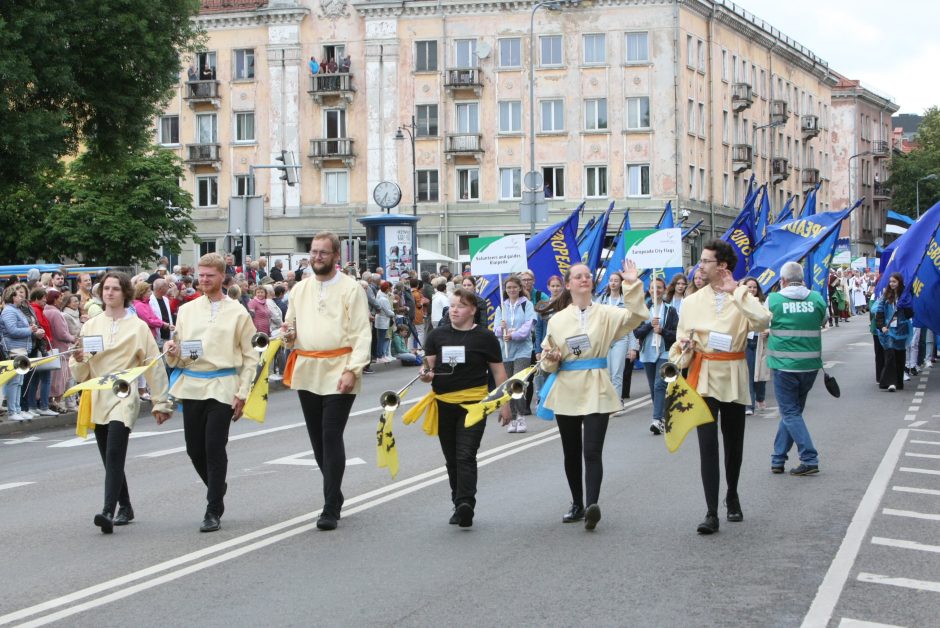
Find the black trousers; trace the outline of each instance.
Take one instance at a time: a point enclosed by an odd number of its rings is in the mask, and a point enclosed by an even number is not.
[[[183,400],[184,433],[187,453],[196,471],[207,487],[207,511],[220,517],[224,512],[224,497],[226,493],[227,459],[226,449],[233,412],[230,404],[226,404],[214,399],[204,400]]]
[[[609,414],[597,413],[587,415],[573,416],[556,414],[556,422],[558,426],[563,450],[565,471],[574,504],[584,507],[586,494],[586,504],[590,505],[598,503],[603,474],[602,452],[609,419]],[[582,455],[584,462],[584,474],[586,478],[586,486],[582,487]]]
[[[627,358],[625,365],[622,383],[621,398],[626,399],[630,398],[633,371],[634,367],[634,361]]]
[[[355,398],[355,394],[341,394],[319,395],[301,389],[298,393],[315,459],[323,477],[324,513],[339,517],[344,500],[341,487],[346,464],[346,457],[343,436],[349,414]]]
[[[884,369],[884,363],[885,359],[884,354],[884,349],[877,335],[873,335],[873,342],[875,358],[876,381],[880,383],[881,375]]]
[[[896,390],[903,390],[904,386],[904,373],[906,358],[906,350],[884,349],[884,362],[879,380],[879,387],[885,389],[892,385],[896,386]]]
[[[483,420],[469,428],[463,427],[467,411],[458,404],[453,404],[437,401],[439,420],[438,437],[445,460],[451,492],[451,497],[454,507],[464,502],[475,508],[478,473],[476,456],[479,449],[487,421]]]
[[[737,490],[743,456],[745,425],[745,405],[732,402],[722,402],[710,397],[704,397],[706,403],[716,421],[697,427],[700,456],[701,474],[708,512],[717,515],[720,483],[720,463],[718,439],[719,417],[724,448],[724,461],[728,498],[738,498]]]
[[[123,507],[130,506],[130,499],[124,470],[130,430],[122,421],[111,421],[107,424],[101,425],[96,424],[94,430],[95,438],[105,469],[105,483],[104,510],[113,514],[118,503]]]

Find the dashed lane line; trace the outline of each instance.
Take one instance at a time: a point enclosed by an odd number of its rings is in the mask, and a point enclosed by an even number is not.
[[[882,514],[886,515],[911,518],[936,521],[940,521],[940,514],[926,513],[922,513],[914,511],[892,509],[886,508],[882,510]]]
[[[915,487],[896,486],[892,487],[892,491],[911,493],[940,496],[940,490]]]
[[[872,544],[897,548],[936,553],[940,553],[940,545],[934,545],[924,544],[912,541],[879,537],[873,537],[871,541]]]
[[[940,441],[935,441],[915,440],[911,440],[910,443],[913,444],[923,444],[936,445],[940,445]]]
[[[895,625],[851,619],[849,618],[842,618],[839,624],[838,623],[839,628],[903,628],[903,627]]]
[[[900,578],[862,572],[857,577],[858,581],[877,584],[881,584],[923,591],[940,592],[940,582]]]
[[[35,484],[35,482],[26,481],[28,482],[14,482],[10,483],[0,484],[0,491],[5,490],[16,488],[29,485]]]
[[[933,475],[940,475],[940,471],[936,470],[919,468],[901,467],[899,470],[903,472],[920,474]]]
[[[940,459],[940,455],[936,454],[912,453],[905,453],[905,456],[910,457],[920,458],[935,459]]]

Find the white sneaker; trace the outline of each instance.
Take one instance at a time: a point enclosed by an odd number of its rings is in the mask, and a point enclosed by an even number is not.
[[[20,415],[24,417],[24,420],[31,420],[39,415],[37,411],[25,410],[21,410]]]
[[[507,433],[517,433],[518,424],[518,420],[511,420],[511,421],[507,429]]]
[[[277,374],[273,374],[269,376],[269,381],[282,381],[283,377],[281,375]]]
[[[517,422],[517,426],[516,433],[527,433],[527,426],[525,418],[520,416]]]
[[[28,412],[21,411],[12,417],[15,420],[22,422],[30,421],[34,418],[32,414]]]
[[[57,416],[60,414],[59,413],[49,408],[45,408],[47,409],[41,409],[38,411],[38,415],[41,416]]]
[[[896,392],[896,387],[895,385],[891,385],[888,387],[888,391],[894,393],[892,392]]]
[[[904,373],[903,377],[903,381],[910,381],[911,378],[909,374],[908,373]]]
[[[754,414],[754,410],[749,407],[745,409],[745,415],[747,416],[752,415]]]

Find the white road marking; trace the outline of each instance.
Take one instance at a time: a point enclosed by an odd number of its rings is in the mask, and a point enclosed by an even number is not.
[[[940,545],[932,545],[924,544],[912,541],[879,537],[873,537],[871,541],[872,544],[892,547],[906,549],[936,553],[940,553]]]
[[[915,440],[911,440],[910,443],[915,444],[921,444],[940,445],[940,441],[935,441]]]
[[[915,405],[913,405],[908,408],[907,412],[914,413],[918,412],[920,410],[919,406]]]
[[[878,584],[882,584],[912,589],[924,591],[940,592],[940,582],[917,580],[905,578],[896,578],[882,575],[863,572],[858,575],[858,581]]]
[[[940,459],[940,455],[936,454],[909,453],[905,453],[905,456],[910,457],[921,458],[936,459]]]
[[[926,424],[928,422],[924,420],[920,421],[912,422],[909,427],[916,428]]]
[[[918,392],[915,392],[914,396],[920,398],[924,397],[925,393],[921,387],[922,386],[923,386],[925,390],[926,386],[924,385],[919,385],[918,388]]]
[[[834,609],[841,595],[868,529],[887,488],[890,478],[894,471],[909,433],[908,429],[899,429],[889,445],[849,525],[839,549],[832,562],[802,623],[803,628],[824,628],[828,625]]]
[[[93,444],[97,441],[93,438],[84,439],[80,437],[76,437],[71,439],[59,442],[48,446],[50,448],[67,448]],[[137,439],[183,432],[182,428],[178,429],[172,429],[157,431],[132,431],[129,438],[132,439]]]
[[[871,347],[873,343],[863,342],[857,342],[855,343],[850,343],[846,346],[858,346]]]
[[[264,464],[275,465],[303,466],[307,467],[318,468],[316,461],[312,458],[313,454],[313,450],[308,450],[273,460],[264,462]],[[366,464],[365,460],[357,457],[346,459],[346,466],[357,465],[362,465]]]
[[[924,513],[914,511],[900,510],[886,508],[882,510],[882,514],[886,515],[904,517],[936,521],[940,521],[940,514]]]
[[[924,399],[923,397],[916,397],[911,400],[911,404],[916,405],[918,405],[922,403]]]
[[[35,616],[74,603],[81,603],[20,625],[25,626],[39,626],[48,624],[90,609],[98,607],[174,580],[314,529],[315,523],[306,523],[315,519],[321,511],[316,510],[261,529],[105,582],[33,606],[0,616],[0,626]],[[446,468],[442,466],[346,500],[343,514],[347,516],[361,512],[447,479]],[[558,428],[553,428],[489,450],[478,455],[480,467],[558,438]],[[157,577],[128,587],[130,583],[153,576]],[[101,597],[92,597],[116,588],[121,589]],[[181,567],[158,577],[158,573]],[[205,559],[187,566],[182,566],[200,559]]]
[[[916,493],[919,494],[933,495],[940,496],[940,490],[911,487],[895,486],[891,489],[898,492]]]
[[[6,445],[12,445],[36,442],[41,439],[37,436],[31,436],[22,438],[14,439],[5,439],[1,442]]]
[[[828,362],[824,362],[823,367],[825,369],[830,369],[839,364],[844,364],[844,362],[838,361],[826,361]]]
[[[927,387],[927,385],[925,384],[918,384],[917,389],[919,391],[925,391]],[[916,394],[920,394],[922,393],[918,393]]]
[[[924,474],[929,475],[940,475],[940,471],[928,469],[917,468],[901,467],[899,470],[903,472]]]
[[[842,618],[839,624],[839,628],[903,628],[903,627],[894,625],[858,620],[847,618]]]
[[[12,483],[0,484],[0,491],[30,485],[35,484],[35,482],[14,482]]]
[[[916,414],[906,414],[904,418],[905,421],[912,421],[916,419]]]

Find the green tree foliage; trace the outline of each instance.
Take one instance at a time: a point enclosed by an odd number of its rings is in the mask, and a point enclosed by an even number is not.
[[[891,190],[895,211],[914,217],[916,213],[916,184],[918,180],[927,175],[935,173],[940,177],[940,109],[936,106],[926,110],[916,138],[918,148],[907,154],[895,154],[891,160],[888,185]],[[940,200],[940,178],[936,180],[923,181],[919,184],[921,213]]]

